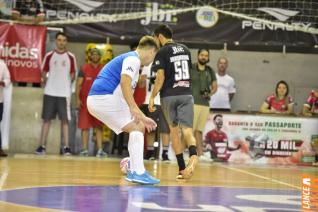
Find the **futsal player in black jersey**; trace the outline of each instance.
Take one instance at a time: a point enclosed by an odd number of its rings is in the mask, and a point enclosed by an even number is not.
[[[189,50],[185,45],[173,42],[172,37],[172,30],[166,25],[159,25],[154,31],[154,36],[160,45],[161,47],[154,60],[152,67],[153,71],[156,72],[156,78],[153,90],[148,105],[150,111],[154,111],[154,98],[160,91],[161,104],[162,110],[169,125],[173,148],[175,152],[179,168],[179,173],[176,179],[187,179],[191,178],[198,160],[195,137],[193,135],[193,106],[194,102],[191,89],[191,79],[190,75],[191,61],[191,55]],[[183,157],[183,146],[181,142],[181,137],[179,133],[180,129],[187,145],[189,149],[190,158],[186,167]]]

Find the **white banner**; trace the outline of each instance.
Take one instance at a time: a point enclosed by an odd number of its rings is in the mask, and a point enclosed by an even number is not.
[[[246,114],[211,114],[206,125],[204,136],[206,147],[211,153],[215,160],[225,161],[241,163],[297,164],[305,163],[307,158],[313,157],[314,153],[312,147],[318,139],[318,118],[310,118],[282,116],[273,116]]]

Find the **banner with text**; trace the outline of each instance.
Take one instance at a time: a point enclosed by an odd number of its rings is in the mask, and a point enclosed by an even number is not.
[[[207,122],[204,134],[206,150],[210,151],[213,158],[217,161],[225,161],[239,163],[283,164],[300,164],[309,162],[313,159],[314,149],[318,142],[318,119],[313,118],[291,117],[282,117],[255,115],[234,114],[211,114]]]
[[[9,69],[11,76],[11,80],[14,82],[40,82],[41,76],[41,64],[45,53],[46,31],[46,27],[42,26],[18,25],[11,25],[7,23],[0,23],[0,31],[2,32],[0,35],[0,59],[3,59],[6,63]]]

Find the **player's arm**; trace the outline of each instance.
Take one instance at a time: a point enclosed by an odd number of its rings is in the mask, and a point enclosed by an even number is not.
[[[129,107],[131,113],[135,120],[138,121],[143,119],[144,115],[139,108],[137,104],[134,99],[133,93],[132,82],[134,78],[138,76],[140,67],[140,60],[136,57],[131,56],[124,59],[122,65],[121,75],[120,84],[123,95],[125,100]]]
[[[134,118],[140,119],[143,114],[142,113],[139,109],[134,99],[133,95],[133,91],[131,87],[132,80],[131,76],[130,76],[126,74],[122,74],[121,77],[120,85],[123,93],[123,95],[130,109],[134,116],[138,116]]]
[[[155,111],[154,104],[154,99],[161,89],[163,85],[165,79],[164,70],[162,69],[158,69],[157,72],[155,81],[153,90],[152,91],[150,98],[148,107],[150,112],[151,112]]]
[[[240,143],[237,147],[230,147],[228,143],[227,144],[227,149],[230,151],[232,151],[239,150],[241,147]]]
[[[78,105],[75,105],[79,108],[82,104],[80,97],[80,90],[81,90],[84,79],[84,73],[81,71],[80,71],[77,78],[76,85],[76,104]]]
[[[131,83],[132,79],[128,74],[122,74],[120,83],[123,95],[128,105],[132,115],[134,117],[135,121],[142,121],[144,124],[148,132],[149,132],[155,129],[157,126],[156,122],[149,118],[144,115],[137,105],[134,99],[133,95],[133,91],[131,87]]]

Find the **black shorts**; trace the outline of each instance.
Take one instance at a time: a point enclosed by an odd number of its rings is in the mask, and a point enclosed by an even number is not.
[[[151,113],[148,109],[148,104],[145,104],[141,106],[141,108],[142,112],[148,117],[152,119],[157,123],[159,130],[160,133],[170,133],[169,125],[168,124],[165,118],[160,105],[155,105],[156,109],[156,111],[152,112]]]
[[[161,98],[161,102],[162,110],[164,114],[169,125],[175,126],[176,125],[184,126],[186,127],[193,128],[194,108],[194,103],[193,96],[191,95],[180,95],[176,96],[170,96]]]
[[[45,94],[43,100],[42,115],[42,119],[46,121],[48,121],[56,118],[57,113],[58,114],[59,119],[64,121],[68,121],[71,119],[70,110],[70,103],[69,98],[65,97],[58,97],[46,95]]]

